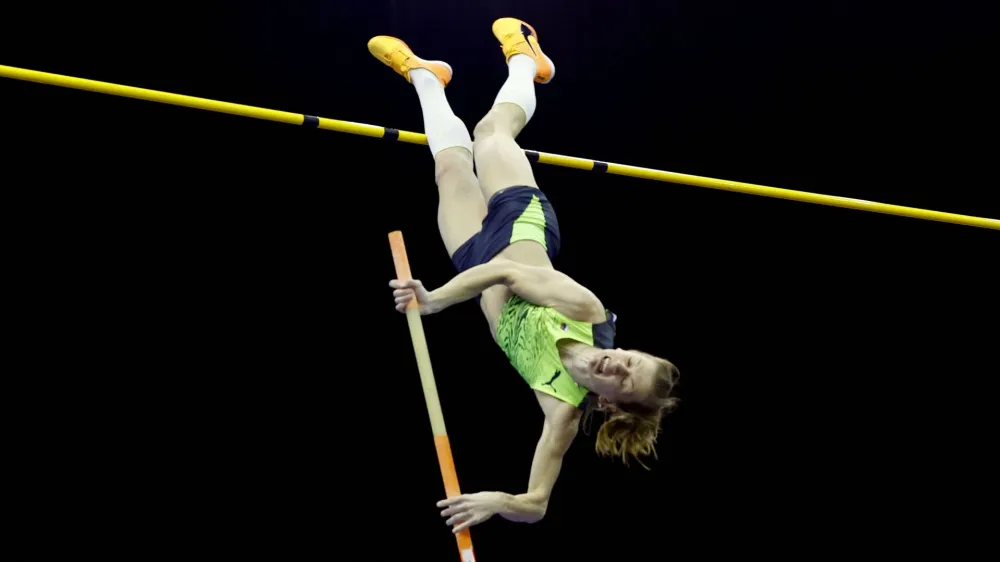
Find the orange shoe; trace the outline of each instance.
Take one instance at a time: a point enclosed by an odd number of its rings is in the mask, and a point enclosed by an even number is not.
[[[551,59],[542,52],[539,45],[536,32],[530,25],[523,21],[515,18],[502,18],[495,21],[492,27],[493,34],[500,42],[507,61],[515,54],[525,54],[535,60],[537,68],[535,82],[545,84],[552,80],[555,74],[555,66]]]
[[[423,68],[429,70],[435,74],[441,82],[446,87],[452,78],[452,67],[443,61],[426,61],[416,56],[404,42],[396,38],[387,36],[376,36],[369,41],[368,48],[372,55],[412,83],[409,75],[410,69]]]

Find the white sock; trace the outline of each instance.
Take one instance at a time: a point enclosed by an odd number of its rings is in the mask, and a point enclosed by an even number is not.
[[[537,69],[535,61],[529,56],[522,54],[516,54],[508,60],[509,76],[499,91],[495,100],[494,105],[502,103],[512,103],[522,108],[526,116],[526,123],[530,120],[534,113],[536,106],[536,100],[534,86],[534,80]]]
[[[464,147],[472,154],[473,146],[470,134],[466,126],[453,112],[447,100],[443,86],[435,74],[427,69],[419,68],[408,71],[411,81],[417,92],[420,102],[423,115],[425,132],[431,152],[435,156],[441,151],[448,148],[459,146]]]

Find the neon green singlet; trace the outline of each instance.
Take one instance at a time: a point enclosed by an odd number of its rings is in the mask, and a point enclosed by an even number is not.
[[[569,339],[594,346],[593,324],[573,320],[550,307],[537,306],[514,294],[505,304],[497,323],[497,342],[513,366],[532,389],[548,394],[575,406],[579,406],[590,391],[576,383],[568,373],[561,360],[557,344],[560,340]]]

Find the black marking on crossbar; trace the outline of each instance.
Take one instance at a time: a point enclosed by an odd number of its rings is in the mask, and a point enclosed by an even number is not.
[[[528,157],[529,162],[537,163],[539,160],[539,156],[538,152],[529,150],[526,150],[525,152],[527,159]]]
[[[399,130],[392,128],[385,128],[385,130],[382,138],[387,140],[396,141],[399,139]]]
[[[304,115],[304,120],[302,124],[304,127],[313,128],[318,128],[320,122],[318,117],[310,115]]]

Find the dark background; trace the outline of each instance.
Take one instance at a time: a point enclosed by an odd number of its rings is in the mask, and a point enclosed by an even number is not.
[[[0,91],[8,212],[20,221],[9,241],[23,263],[8,270],[34,309],[21,332],[44,344],[33,376],[46,382],[37,400],[59,397],[76,413],[48,418],[45,471],[70,527],[96,524],[78,548],[98,552],[122,548],[139,557],[162,551],[276,559],[456,559],[454,541],[433,505],[444,494],[405,318],[392,309],[388,231],[403,230],[414,274],[433,288],[454,273],[437,233],[433,164],[427,148],[4,79]],[[544,522],[531,526],[495,519],[472,530],[479,561],[745,555],[920,551],[956,554],[979,537],[995,471],[996,279],[998,232],[539,165],[536,177],[556,207],[565,243],[557,267],[595,291],[620,316],[618,344],[667,356],[682,370],[681,409],[664,421],[658,459],[649,471],[594,457],[592,438],[581,438],[571,449]],[[995,18],[951,4],[847,2],[372,2],[251,2],[5,7],[0,64],[414,131],[424,131],[413,87],[368,55],[366,41],[377,34],[399,35],[422,57],[447,59],[457,71],[448,98],[470,128],[488,110],[507,72],[489,26],[496,17],[517,16],[533,24],[559,72],[552,84],[537,87],[538,112],[519,140],[524,148],[733,180],[995,218],[994,66]],[[423,320],[463,491],[523,491],[542,418],[533,397],[493,343],[474,303]]]

